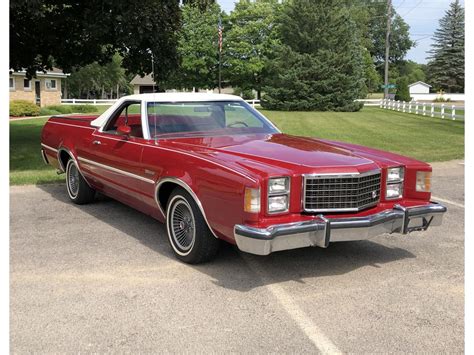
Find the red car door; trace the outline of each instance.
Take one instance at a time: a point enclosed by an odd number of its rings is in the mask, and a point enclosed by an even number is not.
[[[153,180],[147,178],[146,173],[141,164],[144,140],[142,129],[140,101],[129,101],[120,106],[112,116],[102,131],[97,129],[91,136],[90,140],[78,153],[78,158],[83,169],[85,169],[97,187],[109,196],[116,198],[139,209],[142,204],[143,184],[154,184]],[[129,126],[131,130],[129,135],[121,135],[118,130],[119,126]]]

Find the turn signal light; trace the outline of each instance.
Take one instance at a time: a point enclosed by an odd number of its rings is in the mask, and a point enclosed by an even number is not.
[[[250,188],[246,187],[248,188],[245,188],[244,201],[244,211],[247,212],[252,213],[256,213],[260,212],[260,204],[261,206],[260,197],[260,189]]]
[[[416,191],[421,192],[431,192],[431,178],[432,174],[431,172],[423,171],[418,171],[416,175]]]

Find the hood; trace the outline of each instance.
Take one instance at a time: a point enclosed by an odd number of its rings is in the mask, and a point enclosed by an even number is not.
[[[309,171],[330,169],[335,172],[341,169],[345,171],[365,171],[378,168],[377,164],[371,159],[355,153],[351,150],[344,148],[316,139],[283,134],[261,135],[242,135],[210,137],[195,137],[174,139],[168,143],[174,147],[197,153],[219,153],[221,159],[228,155],[240,158],[242,165],[249,161],[256,162],[288,169]]]

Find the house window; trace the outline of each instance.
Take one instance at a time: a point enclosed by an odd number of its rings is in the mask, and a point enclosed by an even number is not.
[[[24,90],[31,90],[31,81],[26,79],[24,79],[24,84],[23,82]]]
[[[14,91],[15,89],[15,79],[13,78],[9,78],[9,87],[11,91]]]
[[[54,79],[46,79],[45,82],[46,88],[49,90],[56,90],[56,80]]]

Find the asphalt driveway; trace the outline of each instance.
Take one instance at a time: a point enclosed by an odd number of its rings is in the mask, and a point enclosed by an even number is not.
[[[276,253],[264,258],[241,253],[231,246],[224,246],[215,262],[198,266],[191,266],[178,262],[173,256],[167,241],[164,226],[153,219],[115,201],[103,198],[91,205],[77,206],[68,202],[64,185],[52,185],[12,187],[10,191],[10,275],[11,353],[52,352],[273,352],[312,353],[316,352],[389,353],[397,352],[462,353],[464,345],[464,165],[457,161],[434,164],[434,195],[445,202],[448,210],[443,226],[407,236],[381,236],[371,241],[334,243],[327,249],[310,248]]]

